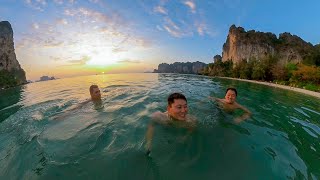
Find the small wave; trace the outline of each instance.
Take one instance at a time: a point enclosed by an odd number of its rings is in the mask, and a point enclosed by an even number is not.
[[[320,115],[320,113],[305,107],[301,107],[301,108],[306,110],[315,114]]]
[[[107,86],[104,88],[102,89],[115,88],[127,87],[131,87],[128,85],[109,85],[111,86]]]
[[[300,113],[309,118],[311,117],[301,109],[297,108],[294,108],[296,111]]]

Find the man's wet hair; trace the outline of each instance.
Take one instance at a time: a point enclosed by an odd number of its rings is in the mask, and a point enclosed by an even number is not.
[[[187,103],[187,100],[185,96],[183,94],[179,93],[174,93],[170,95],[169,96],[167,100],[168,102],[168,106],[172,106],[170,105],[173,104],[175,99],[182,99],[186,101]]]
[[[235,93],[237,97],[237,90],[234,88],[231,87],[227,88],[225,95],[226,94],[227,94],[228,91],[231,90],[235,92]]]
[[[95,88],[99,88],[98,87],[97,85],[91,85],[89,89],[91,95],[93,92],[94,87]]]

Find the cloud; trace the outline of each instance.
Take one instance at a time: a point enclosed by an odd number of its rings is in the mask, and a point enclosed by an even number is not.
[[[37,23],[33,23],[32,26],[32,28],[36,30],[39,29],[39,24]]]
[[[66,19],[62,18],[58,19],[56,21],[57,24],[65,25],[68,25],[68,21]]]
[[[128,50],[121,47],[116,47],[118,48],[113,48],[112,51],[114,53],[125,52],[129,51]]]
[[[168,16],[167,18],[166,16],[165,21],[168,27],[173,28],[171,29],[179,30],[180,29]]]
[[[119,28],[119,26],[123,27],[127,25],[126,23],[118,13],[114,12],[109,16],[105,14],[95,10],[87,8],[81,7],[80,8],[74,9],[65,9],[64,14],[64,15],[72,17],[76,17],[79,22],[80,20],[83,24],[94,23],[105,23],[108,27],[113,26],[111,27]]]
[[[195,27],[197,32],[200,36],[204,36],[205,34],[209,34],[208,28],[206,23],[202,22],[195,22]]]
[[[66,62],[70,64],[67,64],[71,66],[76,65],[82,65],[87,64],[85,63],[91,59],[89,56],[83,56],[79,59],[75,60],[69,60]]]
[[[163,7],[161,6],[158,6],[154,7],[154,12],[166,15],[168,14],[167,10]]]
[[[74,16],[76,13],[74,11],[67,9],[64,10],[64,15],[69,16]]]
[[[100,0],[89,0],[89,2],[94,3],[100,3]]]
[[[43,11],[47,4],[46,0],[25,0],[25,3],[32,8],[36,10]]]
[[[192,35],[192,32],[188,31],[188,28],[184,29],[185,28],[181,28],[174,22],[168,17],[165,17],[164,20],[165,21],[163,27],[169,34],[175,37],[179,38]]]
[[[186,1],[182,3],[189,7],[192,13],[196,13],[196,4],[192,1],[188,0],[190,1]]]
[[[63,4],[64,1],[62,0],[54,0],[54,3],[62,5],[60,4]]]
[[[116,61],[119,63],[124,63],[137,64],[141,63],[141,61],[140,60],[136,60],[124,59],[125,60]]]
[[[162,29],[158,24],[156,27],[159,31],[163,31],[163,27]]]
[[[50,0],[24,0],[25,3],[30,7],[36,10],[42,11],[46,10],[45,9],[48,5],[49,4],[53,2],[55,4],[62,5],[66,3],[72,4],[76,3],[77,0],[52,0],[54,1]],[[91,3],[98,4],[96,3],[101,3],[101,1],[99,0],[87,0]]]
[[[169,34],[175,37],[178,37],[176,38],[182,37],[182,33],[180,33],[180,32],[173,29],[165,25],[164,28]]]
[[[64,59],[60,57],[50,56],[49,57],[49,58],[56,62],[61,61]]]
[[[178,38],[190,37],[194,35],[205,36],[207,35],[213,37],[218,33],[211,29],[210,24],[207,23],[204,13],[201,9],[197,9],[197,6],[194,0],[184,0],[180,2],[164,1],[159,3],[160,5],[155,8],[154,11],[163,14],[162,22],[160,25],[156,25],[155,28],[159,31],[164,31],[168,32],[172,36]],[[168,8],[173,7],[177,5],[181,5],[181,3],[188,8],[182,8],[174,13],[168,14],[166,9],[166,14],[163,13],[161,7],[164,7],[164,5]],[[190,12],[192,13],[187,13]]]
[[[21,48],[30,49],[34,48],[40,50],[38,49],[47,48],[60,47],[64,45],[64,41],[67,40],[64,36],[63,38],[64,33],[62,32],[57,31],[55,25],[51,25],[47,23],[41,23],[35,22],[31,24],[31,28],[29,33],[24,33],[22,37],[17,43],[17,48]]]
[[[168,8],[173,7],[177,5],[181,5],[180,2],[175,2],[166,0],[161,0],[158,6],[155,7],[153,11],[164,15],[161,25],[156,25],[155,28],[159,31],[164,31],[168,32],[172,36],[178,38],[189,37],[195,34],[202,36],[208,35],[213,37],[216,33],[210,31],[209,27],[205,20],[203,13],[201,9],[197,10],[197,6],[194,0],[185,0],[181,1],[181,3],[187,7],[176,11],[176,12],[169,15],[168,10],[164,8],[164,6]],[[186,13],[190,11],[192,13]]]
[[[58,41],[54,39],[48,39],[44,41],[43,46],[48,48],[61,47],[59,46],[63,45],[64,42],[62,41]]]
[[[23,54],[33,55],[40,59],[48,59],[51,63],[69,66],[72,65],[81,65],[88,64],[87,60],[94,61],[100,57],[107,57],[107,52],[114,61],[123,59],[127,56],[138,52],[143,51],[152,46],[152,41],[142,35],[137,35],[131,26],[131,22],[127,20],[117,12],[111,10],[106,13],[105,12],[84,7],[71,8],[74,6],[67,6],[67,9],[59,9],[56,14],[55,19],[47,19],[43,22],[39,21],[30,24],[30,29],[26,29],[22,35],[18,40],[16,44],[17,49]],[[83,55],[87,55],[87,59],[81,58]],[[68,1],[64,0],[65,4]],[[137,63],[137,61],[131,61],[133,62]]]

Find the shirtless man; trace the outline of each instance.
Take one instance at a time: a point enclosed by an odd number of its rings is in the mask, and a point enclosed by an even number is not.
[[[154,130],[154,123],[156,123],[164,125],[177,125],[178,127],[185,128],[189,129],[189,132],[193,132],[192,131],[195,126],[196,122],[195,118],[189,115],[188,114],[188,109],[187,100],[185,96],[183,94],[179,93],[172,93],[168,98],[167,112],[156,112],[151,115],[152,121],[149,125],[148,128],[146,135],[146,145],[147,155],[150,153],[151,149],[151,144],[153,136]]]
[[[237,109],[242,109],[245,113],[239,117],[235,118],[234,122],[239,123],[243,121],[251,116],[251,112],[246,108],[242,106],[236,102],[237,92],[238,91],[234,88],[227,88],[225,96],[225,98],[223,99],[213,97],[209,97],[210,99],[215,100],[219,102],[219,106],[220,104],[224,110],[228,112],[232,112]]]
[[[91,98],[92,99],[88,99],[80,103],[75,106],[69,108],[65,110],[63,114],[59,114],[52,119],[56,120],[60,120],[64,119],[68,116],[73,112],[76,110],[80,109],[87,104],[92,101],[94,106],[94,109],[101,109],[103,107],[101,97],[101,93],[99,87],[96,85],[91,85],[89,89],[90,94]]]

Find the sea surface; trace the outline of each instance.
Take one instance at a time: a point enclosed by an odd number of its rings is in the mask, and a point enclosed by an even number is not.
[[[35,83],[0,91],[0,179],[106,179],[110,180],[117,179],[162,179],[166,180],[185,179],[223,179],[320,179],[320,99],[291,91],[245,82],[194,75],[140,73],[142,74],[109,74],[68,78]],[[182,92],[188,98],[189,113],[197,118],[197,125],[193,132],[187,136],[188,132],[184,129],[170,126],[156,125],[151,154],[147,157],[145,147],[145,135],[151,114],[157,111],[166,111],[167,99],[168,95],[174,92]],[[239,124],[234,123],[233,119],[244,113],[240,111],[225,112],[218,107],[216,102],[209,100],[207,96],[224,97],[225,89],[230,86],[238,88],[238,102],[249,109],[253,115],[245,121]],[[91,102],[82,103],[89,99],[89,88],[90,84],[98,84],[102,93],[102,103],[98,105]]]

